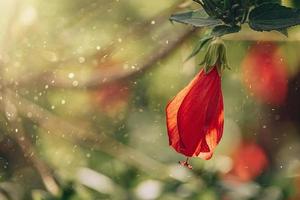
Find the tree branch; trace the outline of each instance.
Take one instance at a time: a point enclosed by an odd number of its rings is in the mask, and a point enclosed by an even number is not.
[[[156,27],[158,27],[167,21],[168,17],[180,7],[181,9],[188,6],[190,2],[188,3],[182,0],[184,2],[177,2],[168,8],[159,13],[155,17],[145,20],[144,22],[135,24],[124,33],[120,33],[120,37],[135,39],[140,37],[146,34],[148,34],[156,30]],[[45,67],[49,70],[33,75],[26,75],[19,78],[17,83],[22,87],[33,86],[37,83],[43,82],[43,85],[50,85],[49,82],[53,83],[52,81],[56,82],[56,79],[60,80],[58,84],[54,84],[54,87],[60,87],[60,85],[67,85],[68,87],[72,87],[73,83],[66,80],[61,80],[53,75],[53,70],[58,69],[59,66],[65,65],[69,65],[75,62],[76,63],[78,62],[78,58],[71,57],[61,62],[57,63],[51,63]],[[106,47],[101,49],[101,51],[97,51],[96,54],[88,55],[83,56],[88,60],[92,60],[100,54],[104,55],[111,54],[116,50],[116,45],[117,41],[111,41]],[[10,86],[15,85],[15,81],[7,84]],[[78,88],[84,87],[82,82]],[[102,73],[97,71],[93,74],[100,74]],[[92,77],[93,80],[98,78],[97,77]],[[119,38],[117,35],[115,38]],[[108,74],[109,77],[111,74]]]
[[[145,172],[155,178],[160,179],[165,179],[170,178],[169,173],[169,168],[163,164],[136,150],[119,142],[112,138],[108,136],[103,134],[99,134],[87,128],[81,128],[58,117],[54,115],[48,111],[29,101],[17,95],[10,91],[10,97],[17,107],[18,110],[23,117],[28,117],[28,113],[30,113],[30,119],[34,122],[39,124],[41,128],[54,134],[58,137],[62,137],[70,142],[78,144],[85,148],[98,150],[108,154],[111,156],[116,158],[131,166],[133,166]]]
[[[169,43],[158,47],[152,51],[149,55],[144,56],[140,61],[138,66],[136,66],[134,70],[129,69],[125,70],[125,69],[113,74],[109,73],[104,73],[96,70],[88,80],[80,82],[79,81],[74,85],[74,80],[63,78],[56,77],[51,73],[46,73],[43,75],[38,77],[38,79],[32,80],[29,82],[19,83],[19,87],[27,87],[34,86],[38,85],[43,87],[48,84],[52,88],[78,89],[93,89],[98,88],[117,81],[128,80],[136,77],[146,72],[154,67],[157,62],[166,57],[174,50],[184,42],[190,36],[195,32],[195,29],[187,29],[167,41]]]
[[[27,135],[24,130],[21,118],[19,118],[17,108],[16,110],[15,106],[10,100],[8,96],[4,96],[4,109],[9,123],[11,135],[12,135],[14,140],[17,142],[21,149],[25,158],[29,160],[32,165],[37,171],[39,173],[42,180],[44,184],[46,189],[52,194],[56,196],[59,194],[60,190],[59,186],[54,177],[52,171],[45,162],[40,159],[39,158],[35,149]]]

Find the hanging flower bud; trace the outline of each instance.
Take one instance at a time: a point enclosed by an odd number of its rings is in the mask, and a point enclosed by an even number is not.
[[[223,70],[227,67],[226,52],[224,44],[219,39],[210,45],[207,53],[203,62],[204,69],[200,71],[192,81],[170,101],[166,108],[166,117],[169,140],[169,144],[178,152],[188,157],[199,157],[207,160],[211,158],[215,149],[221,138],[223,133],[224,116],[223,107],[223,98],[221,88],[221,75]],[[190,168],[192,167],[186,162],[181,162],[181,164]]]

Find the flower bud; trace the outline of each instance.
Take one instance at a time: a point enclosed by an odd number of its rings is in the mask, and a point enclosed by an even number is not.
[[[204,70],[206,74],[208,73],[216,66],[217,69],[220,76],[222,75],[222,73],[226,67],[227,68],[230,69],[228,65],[226,49],[226,47],[224,43],[221,39],[218,38],[209,44],[208,49],[203,61],[200,64],[204,66]]]

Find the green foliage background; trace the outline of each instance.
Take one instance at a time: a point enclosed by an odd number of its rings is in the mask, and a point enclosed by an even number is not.
[[[195,199],[215,200],[220,199],[262,199],[267,200],[299,198],[297,183],[300,171],[299,118],[292,118],[274,123],[274,117],[284,112],[286,107],[275,107],[258,101],[249,94],[242,83],[241,64],[250,46],[258,39],[270,39],[277,42],[287,63],[288,77],[291,82],[299,77],[299,27],[290,29],[290,40],[277,33],[254,33],[247,27],[236,36],[230,36],[224,40],[228,48],[228,58],[232,70],[225,72],[222,82],[225,105],[225,127],[224,136],[212,160],[204,161],[196,158],[191,161],[194,168],[192,171],[180,167],[177,162],[184,159],[169,147],[165,124],[165,107],[168,101],[186,85],[201,68],[197,65],[203,57],[204,52],[184,63],[199,38],[205,34],[205,29],[189,34],[184,40],[165,56],[148,66],[145,70],[106,85],[106,81],[127,73],[138,71],[144,61],[159,54],[159,50],[167,47],[183,33],[191,28],[184,25],[170,23],[168,19],[171,14],[182,9],[193,9],[198,7],[189,1],[159,0],[146,1],[136,0],[62,0],[43,1],[39,0],[7,1],[0,1],[1,72],[0,159],[0,199],[10,200],[29,199],[39,200],[44,199],[78,200],[93,199],[157,199],[162,200]],[[232,154],[240,143],[250,139],[256,141],[265,150],[269,160],[269,166],[258,178],[245,182],[232,183],[225,179],[231,168]],[[45,185],[46,181],[42,176],[49,176],[48,171],[59,188],[58,193],[52,192]],[[19,147],[23,140],[30,142],[23,149]],[[299,6],[297,2],[285,1],[284,4]],[[15,120],[8,120],[10,114],[18,115]],[[37,169],[40,163],[44,163],[43,171]],[[11,100],[5,103],[6,94]],[[31,161],[36,157],[38,161]]]

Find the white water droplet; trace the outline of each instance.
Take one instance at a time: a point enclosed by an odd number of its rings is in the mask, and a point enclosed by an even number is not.
[[[74,87],[77,87],[79,83],[78,81],[73,81],[72,84]]]
[[[78,60],[79,63],[84,63],[85,62],[85,58],[83,57],[79,57]]]
[[[71,79],[73,79],[75,76],[75,74],[71,72],[71,73],[68,74],[68,78]]]

